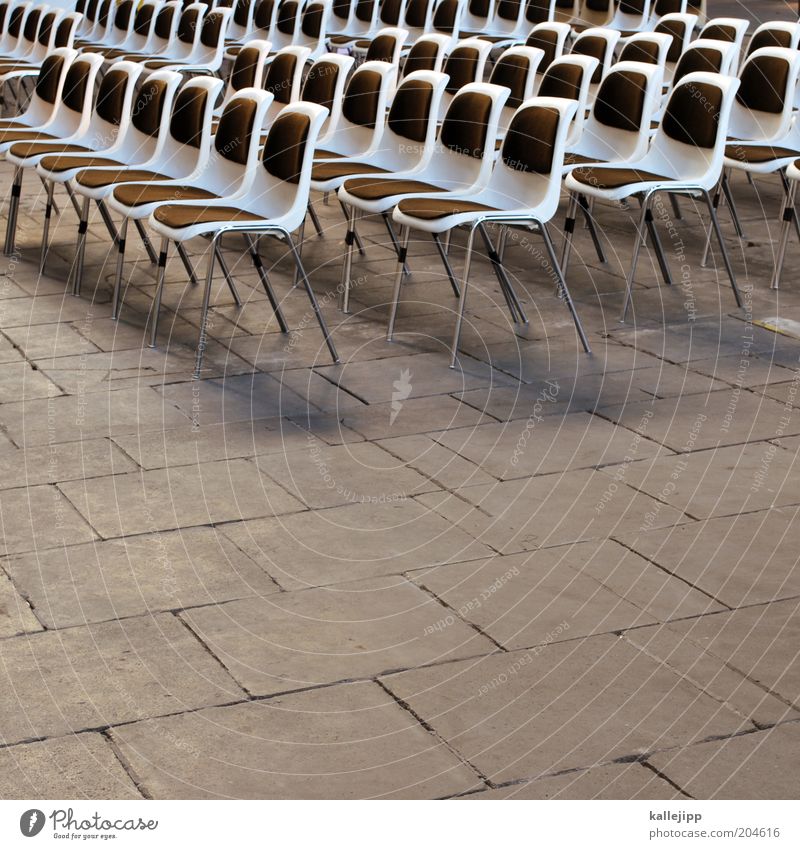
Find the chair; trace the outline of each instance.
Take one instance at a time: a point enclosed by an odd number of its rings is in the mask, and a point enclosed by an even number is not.
[[[782,225],[773,277],[771,283],[771,288],[777,290],[781,282],[790,233],[793,226],[799,233],[796,205],[797,187],[800,180],[800,164],[797,155],[785,165],[785,179],[787,183],[787,195],[782,217]],[[800,147],[800,128],[795,126],[793,142],[796,148]],[[793,121],[796,125],[796,117]]]
[[[347,51],[352,48],[357,41],[372,38],[378,28],[378,17],[379,5],[378,0],[355,0],[352,15],[346,28],[340,32],[329,34],[328,45],[332,51],[341,50]]]
[[[487,223],[504,226],[536,228],[543,237],[547,257],[541,259],[541,267],[557,279],[559,292],[568,307],[584,350],[590,354],[590,347],[559,266],[547,224],[558,208],[565,141],[576,106],[575,101],[537,97],[528,100],[518,108],[510,125],[498,160],[485,186],[475,193],[464,194],[451,192],[434,197],[412,196],[402,199],[394,210],[393,218],[401,227],[401,241],[406,246],[411,228],[438,236],[457,227],[469,228],[458,315],[452,343],[450,367],[455,367],[468,294],[470,268],[476,231],[482,236],[514,321],[528,322],[486,230]],[[392,340],[403,278],[402,267],[398,265],[387,337]]]
[[[326,52],[326,33],[329,28],[331,5],[330,0],[311,0],[304,8],[300,18],[300,25],[296,45],[308,47],[309,51],[309,56],[306,61],[312,61]]]
[[[400,26],[407,31],[406,42],[413,42],[423,36],[431,30],[434,6],[433,0],[408,0],[402,22]]]
[[[12,10],[12,23],[19,21],[18,35],[10,46],[0,54],[0,61],[7,63],[27,62],[36,49],[37,43],[37,38],[44,13],[44,9],[33,4],[25,4]],[[14,12],[18,12],[16,18]]]
[[[106,150],[113,150],[118,139],[127,133],[136,84],[142,69],[137,63],[121,62],[111,67],[100,83],[94,107],[89,119],[81,129],[64,139],[22,141],[12,144],[5,156],[15,167],[15,173],[20,175],[20,186],[24,169],[35,168],[45,156],[56,154],[97,154],[102,156]],[[54,182],[45,180],[47,192],[40,259],[40,273],[44,268],[53,202]],[[81,82],[88,86],[94,82],[90,72],[82,76]],[[5,235],[7,243],[14,244],[16,233],[12,230]],[[16,223],[9,216],[8,227],[13,228]],[[83,101],[86,97],[85,93],[76,93]],[[93,54],[81,54],[82,61]],[[66,85],[72,81],[68,73]]]
[[[90,200],[108,200],[110,206],[113,189],[120,183],[158,182],[173,179],[184,179],[195,172],[198,163],[208,156],[213,105],[223,84],[221,80],[208,77],[200,77],[189,80],[174,97],[167,131],[163,133],[160,121],[158,128],[154,126],[158,111],[165,116],[163,105],[160,110],[153,110],[148,117],[148,128],[157,134],[154,156],[134,167],[104,164],[99,168],[90,163],[76,174],[73,183],[75,192],[83,197],[73,284],[73,294],[79,294],[82,283],[83,265]]]
[[[261,166],[247,172],[252,176],[248,188],[231,197],[199,204],[164,204],[156,209],[149,221],[151,228],[162,236],[161,252],[166,263],[166,253],[170,242],[182,242],[200,235],[211,237],[194,374],[198,379],[201,373],[203,353],[207,343],[207,320],[218,243],[224,234],[236,232],[247,235],[252,258],[261,272],[261,263],[253,236],[272,236],[286,243],[302,281],[333,361],[340,360],[291,234],[304,221],[308,200],[313,148],[325,118],[325,108],[316,104],[298,103],[286,107],[274,122],[261,158]],[[270,300],[281,329],[286,334],[288,328],[276,300]],[[158,292],[163,286],[164,271],[161,267]],[[154,322],[158,311],[157,302],[154,306]]]
[[[755,51],[764,47],[782,47],[795,50],[800,46],[800,24],[791,22],[777,21],[770,21],[758,26],[749,40],[745,56],[745,60]]]
[[[179,59],[170,58],[146,60],[142,63],[149,70],[167,69],[185,73],[197,73],[212,74],[218,71],[224,59],[226,30],[232,15],[232,8],[215,8],[204,16],[192,49],[185,55]],[[181,30],[179,25],[179,40]]]
[[[652,29],[650,25],[651,11],[651,0],[619,0],[614,16],[608,24],[609,28],[619,30],[623,39],[640,32]]]
[[[25,76],[32,76],[37,73],[43,61],[55,47],[71,45],[57,43],[58,25],[63,13],[59,11],[54,11],[46,14],[41,18],[41,24],[38,29],[33,47],[24,59],[0,59],[0,84]]]
[[[300,35],[301,13],[301,3],[296,0],[279,0],[277,8],[275,23],[271,30],[269,38],[272,44],[273,54],[285,48],[296,44]]]
[[[252,20],[251,31],[237,43],[226,42],[225,55],[226,59],[235,59],[245,42],[251,40],[257,40],[269,43],[277,20],[278,4],[273,0],[256,0]]]
[[[496,145],[498,149],[503,138],[518,107],[533,95],[537,70],[543,56],[543,51],[530,47],[518,46],[509,48],[502,53],[493,67],[489,80],[491,84],[508,87],[510,93],[502,110],[497,131],[498,141]]]
[[[114,48],[107,48],[96,51],[102,53],[109,62],[130,53],[145,54],[153,44],[155,28],[159,12],[162,6],[162,2],[148,2],[139,6],[134,16],[132,28],[128,37],[122,44]]]
[[[133,24],[136,5],[134,0],[122,0],[111,13],[112,9],[109,4],[109,26],[101,41],[93,42],[80,42],[83,50],[101,51],[105,48],[120,46],[126,42],[130,35]]]
[[[94,86],[103,59],[98,54],[86,53],[72,59],[61,83],[60,97],[55,108],[46,123],[38,127],[26,129],[10,127],[0,131],[0,154],[4,154],[17,142],[57,142],[65,144],[78,143],[87,130],[91,116]],[[5,249],[6,254],[14,254],[14,239],[24,170],[16,165],[14,171],[6,230]]]
[[[491,41],[496,48],[523,42],[532,26],[552,21],[555,14],[554,0],[499,0],[496,7],[494,19],[488,30],[478,35],[482,38]]]
[[[15,5],[11,4],[6,5],[6,12],[3,31],[0,35],[0,56],[5,59],[14,59],[17,55],[16,51],[22,37],[23,31],[27,18],[33,7],[33,3],[20,3]]]
[[[233,13],[226,34],[226,48],[234,44],[242,44],[255,36],[250,35],[253,28],[253,21],[256,5],[252,0],[235,0],[233,7]]]
[[[736,44],[740,51],[749,25],[747,19],[720,17],[709,20],[701,29],[698,38],[726,41]]]
[[[608,27],[613,19],[615,10],[614,0],[581,0],[579,9],[575,18],[570,22],[573,30],[579,33],[591,28]]]
[[[494,159],[497,128],[502,108],[508,96],[507,88],[472,82],[459,91],[450,104],[439,132],[438,142],[423,164],[411,169],[390,174],[346,179],[338,193],[340,201],[350,208],[348,238],[353,238],[357,212],[382,216],[408,195],[434,195],[455,191],[468,194],[483,188],[488,180]],[[349,307],[349,278],[342,288],[341,308],[347,313]],[[445,266],[450,267],[440,240],[435,235],[434,240]],[[407,244],[400,244],[399,261],[405,266]],[[459,293],[458,284],[450,268],[449,277],[455,295]]]
[[[484,32],[488,31],[494,16],[494,4],[495,0],[468,0],[466,7],[462,16],[462,23],[459,33],[460,39],[474,37]]]
[[[424,36],[416,41],[411,47],[403,64],[401,82],[413,73],[420,71],[428,71],[441,72],[446,54],[451,44],[450,37],[443,35],[437,34]],[[456,0],[444,0],[445,3],[456,2]]]
[[[301,91],[303,70],[310,53],[308,47],[290,46],[279,50],[267,64],[263,86],[265,90],[273,94],[273,100],[266,112],[264,127],[265,131],[285,106],[298,101]]]
[[[593,57],[599,61],[591,82],[590,100],[592,100],[601,81],[614,61],[614,52],[620,37],[618,32],[603,28],[594,27],[583,30],[574,41],[569,55],[580,55]]]
[[[313,63],[305,79],[299,99],[323,106],[328,110],[327,117],[318,136],[317,143],[318,148],[324,148],[329,144],[335,144],[334,139],[340,123],[347,79],[354,64],[354,58],[346,55],[329,53],[325,54]]]
[[[144,48],[129,52],[121,50],[106,54],[108,58],[136,61],[169,55],[173,55],[173,50],[178,30],[182,17],[177,3],[165,3],[157,12],[152,34],[148,40]],[[196,10],[192,10],[191,14],[196,25]]]
[[[216,133],[216,120],[221,116],[230,100],[239,92],[248,88],[261,88],[263,82],[265,62],[270,50],[269,42],[258,40],[251,40],[244,44],[237,54],[232,66],[221,104],[214,109],[215,123],[211,130]]]
[[[618,61],[633,61],[648,64],[654,64],[664,69],[673,39],[671,35],[653,32],[640,32],[632,35],[625,41],[619,54]]]
[[[180,179],[122,183],[114,188],[109,199],[109,205],[123,216],[121,239],[123,243],[128,220],[146,221],[162,204],[192,204],[234,197],[249,186],[252,172],[256,169],[260,147],[260,131],[266,111],[273,99],[271,93],[255,89],[246,89],[234,95],[226,106],[213,139],[213,148],[202,148],[195,160],[193,171]],[[158,284],[151,327],[151,347],[155,347],[166,257],[162,246],[158,267]],[[112,318],[117,319],[122,303],[122,276],[123,254],[119,251],[112,304]],[[181,242],[176,242],[180,255],[192,281],[196,282],[195,273]],[[228,285],[237,305],[241,307],[241,301],[231,275],[221,259]],[[273,301],[267,281],[264,286]],[[208,127],[204,126],[201,133],[205,136]]]
[[[636,239],[628,272],[621,321],[625,321],[631,298],[639,254],[649,232],[656,239],[651,206],[653,198],[658,193],[683,194],[702,198],[707,205],[737,304],[741,308],[742,301],[709,192],[720,180],[731,108],[740,83],[737,79],[714,74],[694,73],[686,76],[673,88],[662,122],[650,148],[641,158],[628,162],[623,166],[594,165],[573,170],[567,178],[566,187],[573,195],[580,193],[610,201],[618,201],[633,196],[640,196],[642,207]],[[663,275],[669,279],[663,258],[663,251],[658,250]],[[572,234],[567,232],[567,252],[571,246]]]
[[[579,15],[580,5],[580,0],[556,0],[555,5],[555,22],[571,24]]]

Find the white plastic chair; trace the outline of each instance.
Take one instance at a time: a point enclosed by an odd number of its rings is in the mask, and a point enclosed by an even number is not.
[[[462,39],[476,36],[488,30],[494,17],[495,0],[467,0],[467,4],[462,16],[461,27],[459,34]]]
[[[152,33],[143,48],[129,52],[122,50],[108,54],[112,59],[127,59],[133,61],[138,61],[172,55],[181,18],[180,4],[176,2],[167,2],[157,12]]]
[[[619,53],[618,61],[634,61],[649,64],[655,64],[665,70],[668,54],[674,38],[667,33],[645,32],[633,34],[626,40]]]
[[[570,23],[575,31],[580,33],[588,29],[609,26],[614,16],[615,8],[614,0],[581,0],[577,14]]]
[[[498,125],[498,148],[518,107],[533,95],[538,67],[544,55],[543,51],[532,47],[518,46],[509,48],[502,53],[494,65],[489,80],[490,84],[508,87],[510,93],[501,113]]]
[[[394,210],[393,218],[402,228],[400,241],[407,245],[409,231],[413,229],[437,236],[458,227],[469,228],[458,315],[452,343],[450,367],[455,368],[468,291],[470,269],[476,230],[483,239],[514,321],[528,322],[487,232],[486,224],[535,227],[542,235],[549,264],[558,281],[559,291],[571,313],[577,332],[585,351],[590,354],[590,347],[559,266],[547,225],[558,208],[565,141],[576,106],[575,101],[539,97],[529,99],[516,110],[498,160],[485,186],[480,191],[464,194],[452,191],[435,197],[415,196],[402,199]],[[402,266],[398,265],[387,337],[392,340],[403,277]]]
[[[203,22],[207,9],[204,3],[191,3],[183,9],[178,20],[173,39],[165,46],[164,50],[154,57],[127,55],[124,58],[134,61],[140,61],[150,70],[164,69],[171,65],[187,63],[199,52],[200,39],[203,27]]]
[[[562,56],[551,64],[540,80],[535,94],[539,97],[553,97],[576,101],[577,107],[564,143],[568,149],[575,149],[580,141],[586,121],[591,80],[598,63],[597,58],[581,56]]]
[[[651,0],[619,0],[613,17],[607,26],[620,32],[623,39],[640,32],[647,31],[652,28],[650,24],[651,12]]]
[[[440,105],[440,119],[442,121],[453,99],[461,89],[470,84],[483,81],[486,64],[493,47],[491,43],[481,39],[473,37],[459,41],[455,47],[445,60],[443,71],[449,78]]]
[[[350,19],[347,25],[342,31],[330,34],[328,40],[329,49],[333,51],[347,51],[353,48],[358,41],[371,39],[379,28],[378,18],[379,6],[378,0],[354,0]]]
[[[237,43],[232,43],[229,38],[226,42],[225,55],[226,59],[234,59],[247,41],[256,40],[271,43],[271,38],[277,20],[278,4],[277,0],[255,0],[250,32]]]
[[[610,201],[617,201],[636,195],[641,197],[642,208],[635,245],[628,272],[621,321],[625,320],[631,299],[639,253],[646,240],[648,230],[655,241],[651,203],[656,193],[683,194],[702,198],[707,205],[737,304],[741,308],[742,302],[710,193],[721,177],[730,114],[739,84],[739,79],[713,74],[695,73],[686,76],[673,90],[662,122],[650,148],[641,158],[629,162],[623,167],[599,165],[574,170],[567,178],[566,187],[574,195],[579,193]],[[567,232],[567,253],[571,245],[572,235]],[[659,249],[659,262],[664,261]]]
[[[535,25],[531,30],[525,42],[526,46],[542,49],[544,55],[539,67],[541,72],[546,71],[550,64],[564,54],[571,33],[571,29],[568,24],[561,22],[549,22]]]
[[[232,8],[219,7],[213,9],[204,16],[193,49],[181,59],[173,61],[169,58],[150,60],[144,62],[145,67],[151,70],[165,69],[188,73],[203,73],[212,74],[218,71],[224,59],[226,30],[232,15]]]
[[[182,242],[201,235],[211,236],[194,375],[200,377],[203,353],[207,343],[207,320],[213,281],[217,245],[224,234],[238,232],[249,237],[252,250],[258,255],[252,237],[256,235],[269,235],[285,242],[289,249],[334,362],[338,362],[338,354],[301,261],[292,234],[304,221],[308,200],[313,149],[319,132],[324,122],[326,109],[318,105],[300,102],[286,107],[275,121],[264,148],[260,166],[248,171],[253,176],[248,187],[239,191],[235,196],[201,204],[165,204],[156,209],[148,222],[153,230],[162,236],[162,253],[166,254],[169,242]],[[277,302],[273,302],[276,316],[283,332],[289,332]]]

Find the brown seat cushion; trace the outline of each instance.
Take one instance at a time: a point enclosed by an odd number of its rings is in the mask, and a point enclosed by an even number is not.
[[[51,140],[55,138],[53,135],[43,132],[37,132],[30,129],[8,129],[0,128],[0,144],[17,141],[21,142],[26,141],[40,141]]]
[[[51,155],[43,158],[40,164],[46,170],[57,173],[71,170],[75,168],[92,168],[104,166],[122,166],[125,164],[111,158],[87,156]]]
[[[348,180],[345,184],[346,191],[356,197],[365,200],[371,201],[380,200],[397,195],[436,192],[442,192],[447,190],[421,181],[409,180],[395,180],[365,177]]]
[[[673,179],[654,173],[621,167],[619,168],[578,168],[571,173],[579,182],[602,189],[616,189],[632,183],[669,181]]]
[[[398,203],[398,209],[407,215],[424,220],[434,220],[453,215],[470,212],[490,212],[497,211],[496,208],[464,199],[408,198]]]
[[[800,155],[800,151],[789,148],[766,145],[750,145],[728,144],[725,150],[725,155],[730,159],[748,163],[762,163],[778,159],[783,159]]]
[[[66,144],[55,142],[50,143],[44,142],[26,142],[15,143],[9,150],[13,155],[23,159],[42,154],[75,153],[86,152],[91,152],[91,149],[81,145],[75,144]]]
[[[184,228],[198,224],[224,222],[259,222],[264,220],[262,216],[233,207],[212,207],[176,204],[167,204],[156,209],[154,216],[156,220],[168,227],[176,229]]]
[[[76,176],[76,181],[87,188],[99,188],[118,183],[133,182],[159,181],[173,179],[168,176],[142,169],[134,169],[122,168],[118,170],[97,170],[89,169],[79,172]]]
[[[327,37],[330,44],[345,45],[359,41],[359,36],[340,34],[334,34]]]
[[[159,202],[167,202],[181,200],[208,200],[220,197],[209,191],[188,185],[174,184],[168,186],[162,185],[136,184],[123,184],[113,190],[114,198],[129,207],[134,207]]]
[[[178,59],[163,59],[161,60],[148,60],[143,62],[144,67],[151,71],[171,66],[180,65],[184,63]]]
[[[314,159],[327,159],[344,158],[344,154],[339,153],[331,151],[323,150],[314,150]]]
[[[317,181],[326,181],[358,174],[387,173],[386,169],[381,168],[364,163],[354,162],[339,162],[335,161],[315,162],[312,169],[311,179]]]
[[[596,158],[588,157],[580,154],[567,152],[565,155],[564,160],[564,165],[570,165],[586,163],[595,163],[599,162]]]

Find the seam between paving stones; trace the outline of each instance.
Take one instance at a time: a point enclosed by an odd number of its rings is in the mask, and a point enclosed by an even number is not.
[[[136,789],[143,798],[151,801],[155,797],[147,790],[145,785],[123,753],[107,729],[100,733],[115,758]]]

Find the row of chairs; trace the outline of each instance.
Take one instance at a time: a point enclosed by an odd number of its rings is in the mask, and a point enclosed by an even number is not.
[[[470,225],[469,254],[475,230],[483,238],[514,320],[526,320],[504,270],[500,251],[490,242],[487,221],[502,225],[530,222],[544,233],[550,207],[534,191],[534,183],[557,206],[563,173],[571,172],[566,187],[572,192],[568,224],[586,196],[609,200],[640,194],[643,201],[643,232],[655,232],[647,218],[650,199],[656,191],[708,196],[721,178],[735,93],[754,85],[744,72],[763,58],[785,61],[785,49],[768,47],[752,53],[739,81],[718,73],[688,71],[677,76],[666,107],[663,107],[663,67],[661,62],[626,62],[612,66],[600,84],[589,118],[582,121],[579,97],[558,97],[565,92],[567,73],[550,74],[548,86],[533,101],[525,96],[505,127],[505,140],[497,157],[503,115],[512,87],[474,82],[460,88],[451,98],[438,131],[437,122],[449,77],[434,71],[414,72],[403,77],[383,128],[392,70],[378,62],[362,66],[349,81],[358,81],[349,103],[359,105],[356,95],[361,85],[372,96],[371,137],[367,121],[332,122],[337,131],[328,135],[332,145],[340,128],[342,138],[352,138],[350,149],[328,150],[319,142],[328,113],[327,106],[300,102],[279,112],[267,135],[262,159],[267,178],[255,164],[262,144],[261,129],[271,105],[270,93],[249,89],[231,93],[216,125],[214,103],[223,83],[210,78],[192,80],[175,97],[189,98],[182,101],[181,111],[189,104],[195,119],[203,118],[188,129],[189,123],[172,110],[168,133],[163,110],[156,129],[151,112],[134,103],[124,132],[119,130],[109,149],[54,151],[35,146],[51,144],[38,139],[7,138],[17,130],[24,137],[35,125],[4,127],[1,147],[17,168],[9,220],[15,217],[23,168],[34,166],[49,185],[61,181],[81,195],[81,234],[84,245],[89,201],[95,199],[112,229],[105,201],[144,232],[144,220],[165,240],[158,258],[159,282],[150,339],[155,343],[166,251],[171,241],[179,244],[199,233],[221,234],[237,230],[248,239],[248,251],[259,269],[252,233],[275,233],[288,242],[313,305],[314,297],[291,233],[303,225],[310,191],[338,189],[339,198],[350,211],[344,272],[345,283],[349,277],[356,232],[355,212],[380,214],[403,228],[398,245],[398,276],[388,335],[391,336],[406,262],[408,233],[413,227],[438,236],[456,226]],[[87,118],[121,127],[126,104],[131,107],[134,82],[123,82],[126,73],[144,73],[140,63],[114,65],[102,82],[94,114]],[[62,59],[61,97],[66,88],[71,112],[80,101],[81,122],[90,114],[92,82],[104,61],[89,54],[52,57]],[[210,157],[212,149],[228,163],[232,138],[248,139],[246,156],[240,149],[237,175],[207,188],[201,182],[208,161],[187,159],[187,148]],[[138,114],[150,114],[150,141],[170,153],[142,161],[131,154],[143,148],[144,138],[131,143],[128,155],[113,159],[124,148]],[[306,130],[314,125],[313,142],[296,143],[298,154],[285,163],[289,151],[285,128],[275,137],[275,129],[290,125],[288,119],[300,110]],[[83,137],[65,111],[43,134],[78,148]],[[203,327],[196,365],[199,372],[215,258],[234,288],[215,239],[204,298]],[[564,56],[559,66],[581,76],[581,87],[591,80],[597,63],[590,57]],[[260,95],[247,109],[252,119],[247,133],[231,134],[233,112],[242,113],[242,101]],[[548,134],[543,144],[541,128],[552,124],[553,109],[558,115],[557,137],[563,140],[562,159],[547,159],[547,149],[554,148],[556,137]],[[26,115],[35,107],[40,113],[48,79],[52,104],[53,68],[38,76],[36,94]],[[549,259],[585,348],[589,348],[554,256]],[[718,226],[714,203],[708,205],[737,299],[740,298]],[[98,114],[112,92],[119,107],[115,122]],[[382,150],[412,152],[405,161],[376,158]],[[498,197],[520,198],[523,183],[526,207],[510,209]],[[789,70],[783,100],[792,98],[798,74]],[[535,123],[517,124],[523,109],[537,107]],[[265,274],[262,278],[283,330],[285,325]],[[566,269],[571,245],[572,225],[568,233],[560,267]],[[71,169],[61,171],[48,158],[72,158]],[[350,57],[325,57],[342,71],[352,60]],[[459,290],[445,251],[440,250],[454,290]],[[85,186],[86,174],[98,173],[101,186]],[[121,272],[125,233],[116,234]],[[316,311],[333,357],[335,348],[316,306]],[[702,102],[705,114],[695,114],[689,95]],[[121,279],[115,283],[114,313],[118,314]],[[49,189],[45,222],[47,228],[52,208],[52,188]],[[632,265],[624,307],[628,306],[636,260]],[[652,141],[651,119],[662,110]],[[259,193],[278,195],[278,208]],[[82,247],[76,269],[76,281],[81,280]],[[120,87],[131,86],[131,100],[121,95]],[[292,201],[289,212],[279,202],[284,195]],[[195,274],[184,252],[179,251],[191,275]],[[579,126],[580,140],[567,145]],[[686,168],[676,173],[676,162],[687,161]],[[549,234],[545,238],[548,254],[553,252]],[[443,214],[441,204],[457,203]],[[178,174],[168,163],[184,165]],[[98,164],[97,157],[115,161]],[[767,61],[759,72],[764,80]]]

